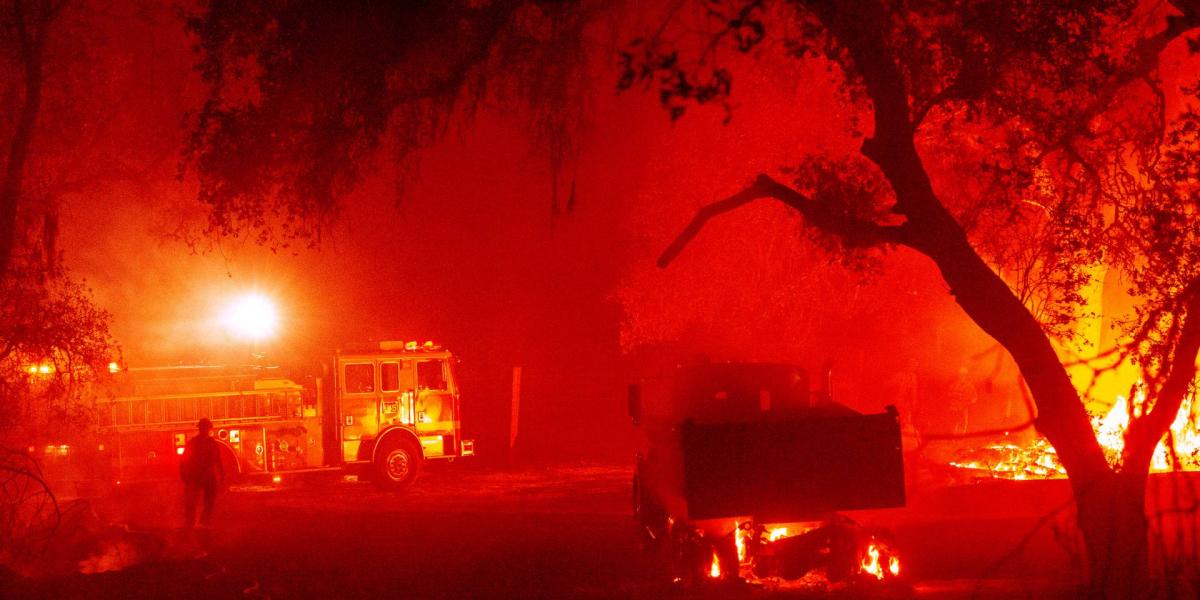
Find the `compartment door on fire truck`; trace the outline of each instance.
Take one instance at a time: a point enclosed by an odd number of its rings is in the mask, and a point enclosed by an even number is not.
[[[448,375],[446,361],[442,358],[416,361],[417,390],[416,403],[416,431],[421,437],[437,434],[446,435],[443,439],[452,443],[456,420],[454,395]],[[440,449],[425,447],[427,456],[433,451],[434,455],[453,452],[452,446]]]
[[[378,412],[379,395],[376,374],[376,364],[370,360],[350,360],[339,363],[340,375],[338,393],[341,405],[343,458],[347,461],[363,460],[360,453],[362,439],[372,439],[379,427]]]
[[[409,360],[384,360],[379,363],[380,368],[381,398],[380,409],[381,427],[393,425],[412,425],[415,419],[414,402],[415,379],[413,362]]]

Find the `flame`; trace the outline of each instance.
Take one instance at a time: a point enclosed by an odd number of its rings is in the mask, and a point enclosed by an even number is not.
[[[873,542],[868,545],[866,554],[860,563],[860,572],[874,576],[881,581],[884,576],[884,571],[880,561],[881,552],[875,543]],[[898,562],[897,564],[897,572],[898,570]]]
[[[741,524],[735,521],[735,542],[739,563],[745,562],[746,558],[746,545],[745,536],[749,534],[741,527]]]
[[[712,559],[710,568],[708,574],[710,578],[716,579],[721,577],[721,572],[720,563],[718,555],[714,549],[712,556]]]
[[[773,542],[777,540],[788,536],[788,528],[784,527],[772,528],[768,534],[768,541]]]
[[[1043,437],[1023,447],[1007,444],[989,445],[977,454],[988,454],[987,458],[975,457],[969,460],[953,461],[949,465],[959,468],[984,472],[992,478],[1019,480],[1065,478],[1066,472],[1054,450]],[[1184,399],[1167,433],[1153,452],[1151,472],[1173,471],[1176,467],[1185,471],[1200,471],[1200,428],[1197,423],[1195,395],[1189,393]],[[1139,382],[1135,387],[1131,402],[1128,398],[1118,395],[1112,407],[1103,415],[1092,417],[1093,429],[1110,465],[1116,466],[1120,464],[1125,443],[1125,435],[1132,418],[1137,419],[1144,414],[1147,404],[1144,384]]]
[[[868,545],[860,562],[860,573],[872,576],[881,581],[888,576],[898,576],[900,572],[900,562],[898,557],[883,543],[872,538]]]

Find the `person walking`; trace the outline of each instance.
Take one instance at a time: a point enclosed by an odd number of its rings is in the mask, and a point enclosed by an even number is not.
[[[184,485],[185,526],[190,529],[195,525],[197,498],[203,494],[203,503],[200,518],[200,526],[207,527],[211,525],[211,519],[217,495],[224,482],[224,473],[220,455],[219,443],[212,436],[212,422],[206,418],[201,418],[197,425],[199,434],[186,443],[180,466],[180,475]]]

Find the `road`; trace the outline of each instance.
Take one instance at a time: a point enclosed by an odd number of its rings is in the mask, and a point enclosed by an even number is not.
[[[364,482],[346,482],[263,493],[245,492],[227,496],[213,539],[211,559],[258,579],[262,591],[272,597],[539,598],[632,596],[654,578],[641,556],[628,510],[628,469],[609,466],[578,466],[536,469],[488,471],[448,466],[427,472],[413,488],[401,494],[383,492]]]
[[[93,505],[101,521],[123,525],[106,552],[85,561],[99,571],[122,565],[125,569],[25,583],[4,597],[55,598],[625,598],[827,597],[810,592],[768,593],[761,589],[687,588],[672,583],[662,564],[643,553],[629,511],[630,469],[624,465],[592,464],[506,469],[461,462],[427,469],[414,487],[403,493],[381,492],[368,483],[335,477],[322,482],[284,480],[279,487],[238,487],[222,495],[212,530],[180,530],[180,486],[128,487]],[[992,591],[981,594],[975,583],[961,574],[947,573],[909,588],[871,593],[878,597],[965,598],[1048,597],[1047,589],[1029,581],[992,582]],[[902,540],[922,554],[909,562],[927,573],[952,562],[946,556],[963,553],[960,547],[934,547],[953,537],[941,529],[933,536],[918,535],[929,526],[902,525]],[[862,597],[863,590],[843,590],[837,597]],[[962,521],[955,521],[954,530],[962,531]]]

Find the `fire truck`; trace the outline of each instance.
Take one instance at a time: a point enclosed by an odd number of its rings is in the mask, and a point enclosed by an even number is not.
[[[376,344],[351,346],[339,351],[318,373],[289,378],[277,367],[176,366],[122,370],[115,397],[98,400],[99,425],[96,445],[102,457],[96,464],[107,465],[113,482],[174,478],[187,440],[196,434],[196,422],[209,417],[220,445],[227,481],[266,479],[278,483],[284,475],[340,469],[367,475],[382,488],[398,490],[411,485],[425,461],[447,460],[474,455],[474,441],[462,437],[461,403],[453,353],[430,342],[384,341]],[[69,455],[62,446],[46,453],[57,457]]]
[[[887,534],[858,526],[840,511],[899,507],[906,504],[899,421],[895,408],[879,414],[862,414],[833,401],[828,382],[819,393],[810,393],[806,371],[794,365],[758,363],[705,363],[676,369],[670,376],[645,379],[629,387],[629,413],[641,436],[632,489],[633,513],[647,547],[665,560],[679,582],[753,582],[798,580],[817,570],[831,583],[897,581],[901,565]]]

